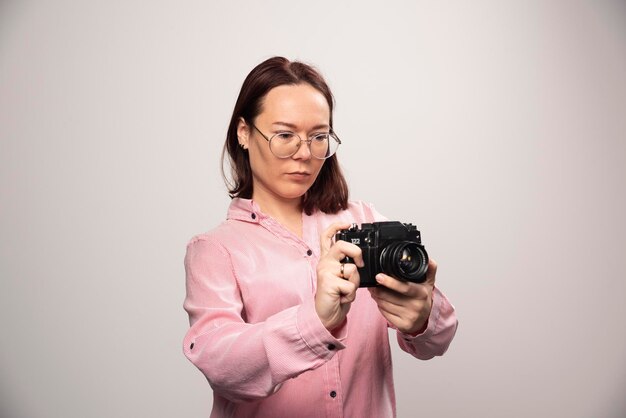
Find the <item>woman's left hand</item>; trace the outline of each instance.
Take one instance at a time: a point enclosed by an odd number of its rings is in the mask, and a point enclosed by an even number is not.
[[[375,277],[380,286],[369,288],[371,295],[377,304],[380,311],[387,321],[403,333],[415,335],[424,331],[428,324],[428,320],[432,306],[432,297],[437,267],[436,262],[430,258],[426,280],[422,283],[417,283],[402,281],[381,273]]]

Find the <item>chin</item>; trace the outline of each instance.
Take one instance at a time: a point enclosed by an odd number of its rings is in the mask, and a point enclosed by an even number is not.
[[[311,185],[309,185],[306,187],[301,186],[286,188],[282,190],[281,196],[288,199],[293,199],[302,198],[306,193],[309,189]]]

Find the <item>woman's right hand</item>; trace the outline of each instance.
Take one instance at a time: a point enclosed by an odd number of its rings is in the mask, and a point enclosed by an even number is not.
[[[362,268],[363,262],[361,249],[354,244],[343,241],[338,241],[333,244],[333,238],[338,231],[350,227],[350,223],[334,223],[320,235],[320,245],[321,253],[320,260],[317,266],[317,288],[315,296],[315,305],[316,311],[323,325],[330,331],[341,325],[344,321],[352,303],[355,299],[360,280],[357,265]],[[347,256],[352,258],[356,264],[350,263],[343,264],[343,278],[341,260]]]

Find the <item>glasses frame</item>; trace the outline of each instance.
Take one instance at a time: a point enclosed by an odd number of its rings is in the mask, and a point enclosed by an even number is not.
[[[332,154],[326,157],[317,157],[312,153],[311,148],[312,138],[303,139],[295,132],[285,130],[285,131],[277,133],[268,138],[261,130],[252,123],[249,124],[268,142],[269,148],[273,155],[278,158],[283,159],[290,158],[297,153],[302,145],[302,142],[306,142],[310,152],[311,156],[317,159],[324,160],[329,158],[336,154],[339,146],[342,142],[339,138],[331,128],[329,132],[329,137],[337,142],[337,147]],[[276,155],[272,149],[271,144],[271,140],[276,136],[284,132],[288,132],[292,133],[300,140],[300,144],[291,155],[287,156],[280,156]]]

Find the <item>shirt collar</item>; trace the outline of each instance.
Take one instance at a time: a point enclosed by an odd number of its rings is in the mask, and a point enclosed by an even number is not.
[[[255,202],[250,199],[237,198],[233,198],[228,209],[227,215],[227,219],[230,219],[254,223],[258,223],[262,220],[268,217],[268,216],[262,213],[259,206]]]
[[[303,212],[303,239],[299,238],[270,216],[262,212],[258,204],[251,199],[237,198],[233,198],[228,209],[227,216],[227,220],[232,220],[241,221],[254,224],[258,224],[277,236],[288,241],[293,242],[297,248],[303,248],[310,251],[307,256],[314,254],[319,258],[319,244],[315,213],[311,216],[306,216]]]

